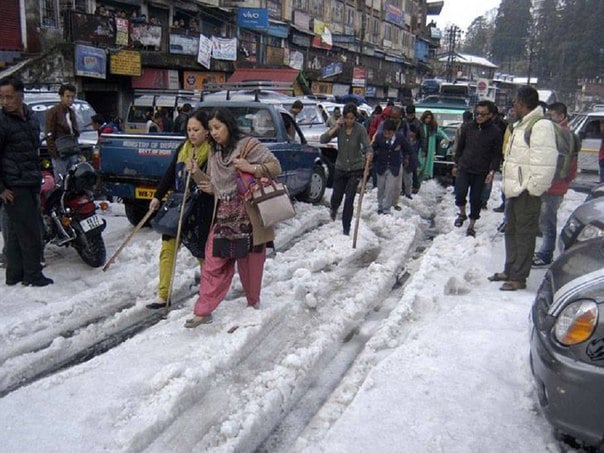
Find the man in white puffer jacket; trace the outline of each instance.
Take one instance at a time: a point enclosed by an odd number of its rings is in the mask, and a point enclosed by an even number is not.
[[[530,144],[525,141],[525,127],[533,117],[544,117],[544,112],[539,103],[537,90],[529,86],[520,87],[514,102],[514,108],[520,119],[514,126],[505,154],[503,169],[503,190],[506,197],[506,214],[505,243],[506,257],[504,271],[496,273],[488,279],[492,281],[505,281],[500,289],[510,291],[526,288],[526,280],[530,272],[539,224],[541,196],[551,185],[555,173],[558,155],[554,127],[550,121],[538,121],[534,124],[530,138]]]

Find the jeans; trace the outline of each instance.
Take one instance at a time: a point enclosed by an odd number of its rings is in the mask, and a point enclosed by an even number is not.
[[[357,170],[347,171],[336,169],[334,173],[334,178],[332,195],[331,200],[331,209],[336,213],[344,197],[344,207],[342,217],[343,230],[345,234],[349,233],[353,215],[354,205],[354,201],[359,183],[363,174],[363,170]]]
[[[553,195],[543,194],[541,197],[541,205],[539,223],[539,228],[542,234],[543,238],[539,251],[535,255],[547,263],[552,261],[555,248],[557,229],[557,212],[563,198],[563,195]]]
[[[600,160],[599,161],[599,167],[600,171],[599,173],[600,179],[600,183],[603,183],[604,181],[604,159]]]
[[[466,199],[469,189],[470,197],[470,211],[469,218],[475,220],[479,219],[482,201],[482,195],[485,182],[486,174],[471,174],[462,169],[458,169],[455,181],[455,205],[459,207],[465,207],[466,203]]]

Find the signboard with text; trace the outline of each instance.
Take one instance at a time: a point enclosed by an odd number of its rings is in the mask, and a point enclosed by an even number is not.
[[[115,75],[136,76],[140,76],[142,72],[141,60],[141,56],[140,52],[122,50],[110,56],[110,73]]]

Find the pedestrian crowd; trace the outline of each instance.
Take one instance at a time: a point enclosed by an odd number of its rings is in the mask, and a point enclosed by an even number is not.
[[[488,280],[502,282],[501,290],[522,290],[532,267],[548,266],[552,261],[555,247],[557,210],[577,170],[577,156],[563,178],[557,172],[559,153],[556,140],[557,127],[568,128],[566,105],[559,103],[541,106],[535,88],[527,86],[519,88],[506,121],[492,101],[478,101],[473,112],[467,111],[456,133],[452,173],[457,214],[453,227],[462,227],[469,218],[466,236],[475,237],[477,223],[489,197],[495,172],[502,171],[502,205],[494,210],[504,212],[505,258],[503,270],[490,276]],[[208,114],[184,104],[174,121],[162,111],[148,112],[147,132],[175,131],[185,133],[185,138],[178,148],[149,205],[149,211],[158,211],[167,192],[195,193],[198,216],[200,252],[196,253],[201,269],[201,284],[192,317],[184,325],[189,328],[212,322],[212,314],[229,292],[236,268],[241,280],[248,306],[258,310],[267,247],[271,247],[275,236],[273,227],[263,227],[257,207],[242,196],[241,179],[246,175],[252,178],[276,178],[281,172],[280,163],[264,143],[243,134],[231,112],[225,108],[218,108]],[[377,106],[370,116],[362,116],[355,104],[349,103],[328,117],[329,129],[319,137],[322,144],[337,139],[338,151],[333,174],[333,189],[329,206],[331,220],[336,221],[342,204],[341,222],[343,235],[350,235],[356,194],[370,176],[377,191],[378,215],[391,215],[391,209],[400,210],[400,196],[411,200],[426,179],[433,178],[436,149],[440,142],[448,139],[431,111],[426,110],[417,118],[414,106],[401,107],[390,103],[384,108]],[[54,282],[42,274],[43,241],[40,225],[40,168],[38,154],[40,130],[31,112],[23,102],[23,85],[17,78],[0,81],[0,178],[1,222],[6,258],[6,285],[45,286]],[[79,136],[79,126],[72,107],[76,93],[74,85],[66,84],[59,89],[60,102],[49,111],[46,120],[46,137],[56,179],[60,180],[80,156],[65,149]],[[147,305],[149,309],[169,308],[175,259],[179,244],[173,235],[163,233],[159,258],[159,283],[157,300]],[[91,120],[99,135],[116,131],[119,127],[96,114]],[[538,232],[544,236],[540,248],[535,251]],[[304,106],[294,103],[291,114],[296,115]]]

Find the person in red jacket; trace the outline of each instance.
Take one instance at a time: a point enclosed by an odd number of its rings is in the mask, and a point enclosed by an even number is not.
[[[572,162],[567,178],[554,180],[550,188],[541,197],[542,201],[539,222],[539,228],[542,234],[543,239],[539,250],[534,254],[532,265],[536,268],[548,266],[552,263],[555,247],[557,228],[557,215],[558,209],[570,185],[577,173],[577,158],[575,157]],[[547,115],[552,120],[564,128],[568,128],[567,108],[566,105],[560,102],[556,102],[549,105],[547,109]]]

